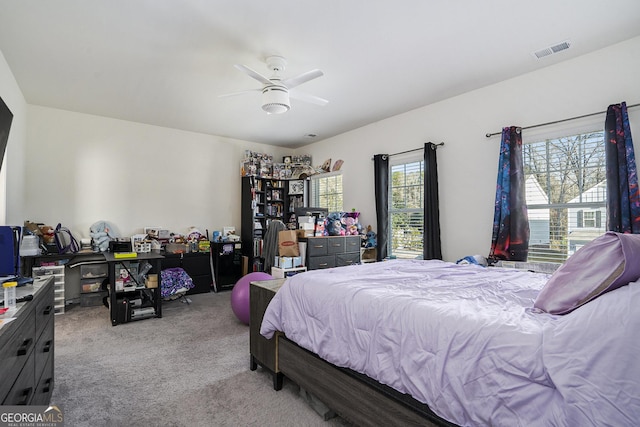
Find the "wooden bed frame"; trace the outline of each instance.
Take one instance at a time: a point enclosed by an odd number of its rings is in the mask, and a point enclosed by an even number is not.
[[[278,366],[281,373],[307,391],[346,420],[360,426],[376,426],[385,425],[455,427],[455,425],[437,416],[424,404],[417,401],[408,395],[402,394],[363,375],[348,369],[336,367],[313,353],[298,346],[283,335],[279,335],[277,349]]]

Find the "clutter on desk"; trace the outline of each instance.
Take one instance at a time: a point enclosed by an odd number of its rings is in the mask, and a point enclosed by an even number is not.
[[[2,284],[4,291],[4,307],[8,309],[15,309],[16,305],[16,294],[17,282],[5,282]]]
[[[41,254],[42,250],[40,247],[40,237],[33,235],[24,235],[20,247],[20,256],[36,256]]]
[[[52,254],[71,254],[70,259],[74,253],[92,253],[110,252],[126,258],[133,257],[137,254],[161,251],[174,254],[196,252],[208,253],[211,249],[211,242],[240,242],[240,236],[236,234],[235,226],[224,226],[221,231],[214,231],[212,240],[208,230],[202,231],[196,227],[189,226],[186,233],[175,232],[159,226],[149,227],[143,227],[143,233],[135,233],[130,236],[121,237],[117,229],[112,223],[105,221],[99,221],[91,225],[88,238],[75,239],[71,231],[60,224],[56,227],[30,221],[24,221],[24,236],[19,247],[21,256],[38,256]],[[50,262],[40,260],[39,265],[61,265],[68,262],[67,258]],[[58,236],[58,244],[56,244],[56,228]]]
[[[118,235],[116,229],[109,222],[105,221],[100,221],[93,224],[90,228],[90,235],[93,242],[92,246],[95,252],[104,252],[109,250],[109,242],[114,239],[118,239]]]

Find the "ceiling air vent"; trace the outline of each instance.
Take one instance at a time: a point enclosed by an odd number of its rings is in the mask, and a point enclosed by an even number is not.
[[[563,51],[569,48],[571,44],[568,40],[555,45],[542,49],[533,53],[534,56],[538,59]]]

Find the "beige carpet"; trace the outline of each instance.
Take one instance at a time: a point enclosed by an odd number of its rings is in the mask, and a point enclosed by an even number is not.
[[[249,371],[249,328],[237,320],[230,307],[230,292],[192,295],[190,306],[178,300],[164,303],[162,319],[152,318],[111,327],[108,309],[104,307],[74,307],[55,319],[55,385],[51,403],[62,407],[67,426],[326,426],[347,425],[343,419],[335,418],[325,422],[300,396],[298,387],[285,379],[284,389],[277,392],[272,389],[272,376],[260,368],[256,371]]]

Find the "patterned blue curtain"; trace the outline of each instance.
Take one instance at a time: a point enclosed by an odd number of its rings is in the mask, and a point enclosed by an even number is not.
[[[640,197],[634,151],[626,103],[622,103],[608,106],[605,124],[606,154],[607,200],[607,211],[608,219],[607,230],[623,233],[640,233]]]
[[[526,261],[528,253],[529,233],[529,226],[526,206],[521,131],[519,127],[512,126],[503,128],[500,152],[495,204],[493,230],[491,249],[488,260],[493,263],[500,260]]]

